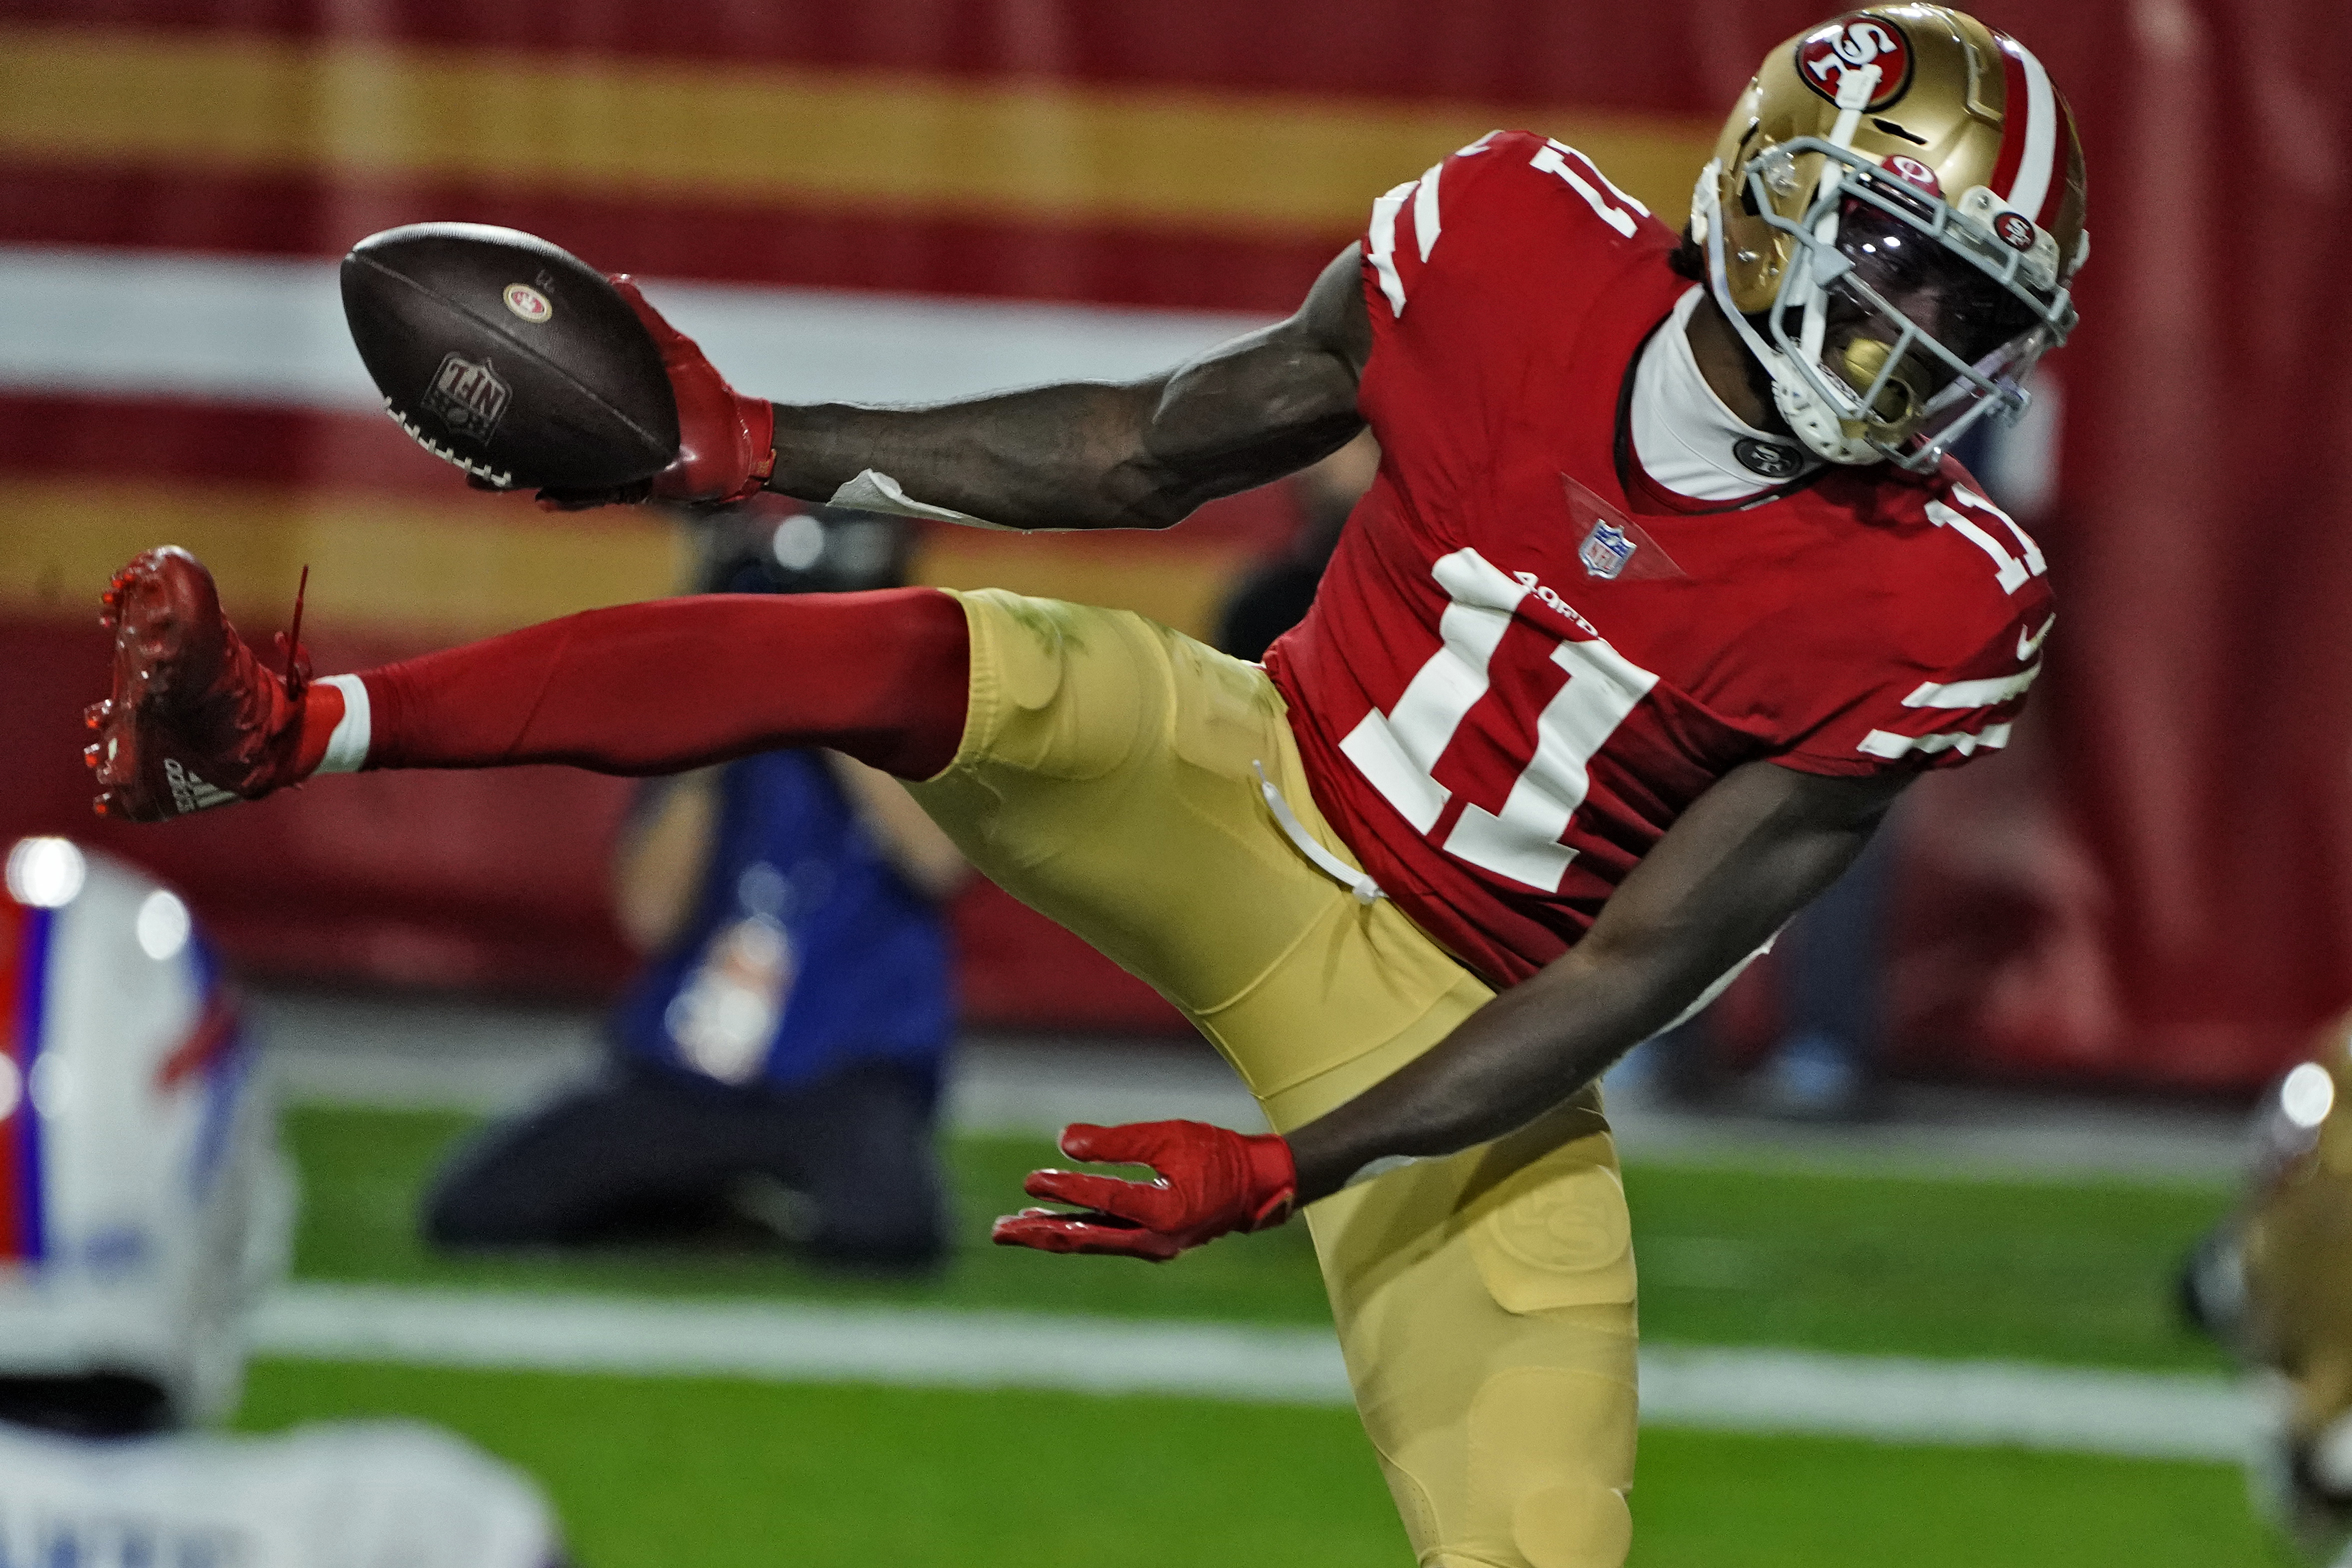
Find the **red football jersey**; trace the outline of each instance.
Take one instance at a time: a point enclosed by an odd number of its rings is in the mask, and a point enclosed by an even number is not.
[[[1620,472],[1619,412],[1634,357],[1691,284],[1667,266],[1676,237],[1575,151],[1525,132],[1493,133],[1378,201],[1365,242],[1364,282],[1375,340],[1359,401],[1384,454],[1377,481],[1353,515],[1307,618],[1268,653],[1321,810],[1375,879],[1421,926],[1498,987],[1522,979],[1575,942],[1626,873],[1716,779],[1759,758],[1826,775],[1946,767],[2005,743],[2054,616],[2041,551],[1954,464],[1937,476],[1843,466],[1734,511],[1674,508]]]

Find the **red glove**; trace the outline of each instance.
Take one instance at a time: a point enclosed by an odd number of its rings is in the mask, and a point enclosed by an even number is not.
[[[1066,1127],[1058,1143],[1062,1153],[1078,1160],[1149,1165],[1160,1176],[1148,1183],[1051,1168],[1032,1172],[1024,1185],[1029,1196],[1080,1206],[1079,1214],[1032,1207],[995,1221],[992,1241],[1058,1252],[1118,1254],[1161,1261],[1233,1230],[1253,1231],[1282,1224],[1290,1215],[1296,1193],[1297,1174],[1288,1145],[1278,1135],[1247,1135],[1202,1123],[1176,1120],[1105,1127],[1081,1124]]]
[[[541,505],[565,510],[650,497],[679,503],[717,504],[744,499],[758,493],[774,467],[772,403],[736,392],[692,340],[677,331],[649,304],[628,274],[609,278],[653,336],[672,389],[678,416],[680,444],[676,459],[651,481],[613,492],[541,491]]]

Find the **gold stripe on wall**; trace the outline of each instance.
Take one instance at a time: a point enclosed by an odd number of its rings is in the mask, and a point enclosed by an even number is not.
[[[1565,111],[1553,117],[1476,107],[1024,83],[989,85],[895,73],[711,67],[416,47],[294,44],[232,37],[0,27],[0,154],[234,174],[312,173],[427,179],[586,194],[789,204],[1008,220],[1133,225],[1247,235],[1286,230],[1339,234],[1360,225],[1374,195],[1496,124],[1528,124],[1575,144],[1670,223],[1678,224],[1714,128],[1681,120]]]
[[[304,564],[311,570],[306,621],[314,629],[455,641],[483,636],[581,610],[672,594],[687,557],[682,532],[651,513],[614,509],[567,517],[536,513],[526,503],[468,497],[445,505],[227,487],[26,484],[9,487],[0,506],[9,546],[0,556],[0,613],[91,614],[112,571],[140,550],[168,542],[188,548],[213,570],[230,614],[265,626],[283,623]],[[1138,611],[1193,635],[1206,635],[1220,601],[1248,557],[1228,547],[1193,547],[1156,536],[1011,536],[944,529],[927,539],[913,563],[915,580],[950,588],[994,587]]]
[[[616,512],[537,527],[537,515],[512,503],[469,497],[441,505],[362,497],[301,495],[265,488],[34,483],[10,486],[2,500],[10,544],[0,559],[0,607],[49,612],[96,610],[97,598],[115,568],[142,549],[167,543],[187,547],[214,571],[231,615],[270,625],[283,622],[303,566],[311,570],[307,618],[310,625],[453,636],[481,635],[586,608],[662,596],[677,578],[676,545],[669,526],[650,516]]]

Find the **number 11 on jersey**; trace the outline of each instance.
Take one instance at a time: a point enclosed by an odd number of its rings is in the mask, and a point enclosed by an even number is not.
[[[1561,637],[1547,657],[1570,677],[1538,716],[1532,756],[1517,758],[1498,812],[1465,801],[1442,847],[1467,862],[1544,892],[1557,892],[1576,852],[1559,841],[1589,792],[1589,763],[1654,685],[1658,676],[1633,664],[1603,640]],[[1496,654],[1521,601],[1537,589],[1508,576],[1467,548],[1436,560],[1432,572],[1452,601],[1441,618],[1442,646],[1416,673],[1391,708],[1371,712],[1340,742],[1340,749],[1382,796],[1425,837],[1437,829],[1452,793],[1434,778],[1434,768],[1465,719],[1496,683],[1533,679],[1533,667],[1495,668]]]

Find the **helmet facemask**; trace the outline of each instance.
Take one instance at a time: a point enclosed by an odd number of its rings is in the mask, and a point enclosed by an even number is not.
[[[2030,402],[2023,382],[2040,356],[2063,340],[2076,318],[2046,237],[2031,251],[2013,248],[1994,231],[1999,204],[1971,190],[1958,208],[1856,152],[1833,132],[1830,139],[1808,136],[1767,147],[1738,172],[1752,215],[1789,241],[1789,260],[1770,306],[1751,319],[1733,304],[1719,209],[1720,167],[1713,164],[1700,177],[1695,211],[1704,235],[1710,286],[1718,305],[1769,374],[1778,409],[1804,444],[1828,461],[1856,465],[1888,460],[1912,471],[1933,471],[1955,441],[1986,417],[2014,421]],[[1815,193],[1801,218],[1784,216],[1775,202],[1795,194],[1805,158],[1821,172]]]

